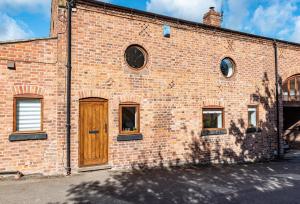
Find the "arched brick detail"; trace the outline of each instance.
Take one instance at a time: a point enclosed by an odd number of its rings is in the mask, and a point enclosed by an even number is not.
[[[78,95],[79,97],[79,99],[86,98],[94,97],[106,99],[109,99],[109,94],[106,92],[100,91],[102,90],[95,89],[93,90],[83,90],[79,91]]]
[[[283,82],[287,80],[288,78],[293,76],[296,75],[300,75],[300,74],[299,70],[288,70],[286,71],[285,71],[282,77],[283,77],[282,80]]]
[[[119,103],[130,102],[132,102],[140,104],[142,100],[141,97],[131,94],[129,95],[123,95],[119,97]]]
[[[216,106],[225,107],[225,102],[220,100],[214,99],[207,99],[203,101],[202,106],[203,107],[212,106]]]
[[[12,89],[13,95],[26,94],[45,95],[43,94],[45,94],[45,90],[41,87],[33,85],[17,85],[19,86],[14,86]]]

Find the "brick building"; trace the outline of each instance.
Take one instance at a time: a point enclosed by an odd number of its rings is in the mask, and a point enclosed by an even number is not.
[[[284,136],[284,128],[290,131],[290,127],[295,127],[299,118],[292,116],[295,111],[299,111],[300,91],[300,44],[292,43],[220,28],[221,16],[212,7],[204,17],[203,24],[192,22],[116,6],[91,0],[77,0],[72,12],[72,69],[71,92],[71,127],[70,160],[73,173],[88,168],[124,168],[192,163],[232,163],[274,159],[278,152],[278,147],[283,152]],[[66,125],[67,83],[67,10],[64,1],[52,0],[51,34],[49,38],[7,42],[0,43],[0,116],[2,125],[0,127],[0,172],[19,171],[26,173],[61,174],[65,172],[67,161]],[[279,93],[276,101],[276,67],[278,68]],[[277,104],[279,108],[279,133],[277,122]],[[297,131],[293,128],[293,139],[297,138]]]

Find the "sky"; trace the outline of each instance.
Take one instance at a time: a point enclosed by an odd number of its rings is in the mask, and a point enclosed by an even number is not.
[[[104,0],[107,2],[114,4],[165,15],[188,20],[198,22],[202,22],[202,18],[205,12],[207,12],[209,7],[215,6],[218,11],[223,10],[224,16],[222,27],[244,32],[270,37],[300,43],[300,0]],[[0,41],[47,37],[50,29],[50,8],[51,0],[0,0]]]

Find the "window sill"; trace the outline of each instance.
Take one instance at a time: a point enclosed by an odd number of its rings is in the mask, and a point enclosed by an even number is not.
[[[13,133],[10,135],[9,136],[9,141],[11,142],[20,141],[37,140],[46,140],[48,138],[46,133],[42,132],[34,133],[34,132],[32,133]]]
[[[225,129],[203,129],[201,133],[201,136],[205,136],[216,135],[225,135],[227,134],[227,130]]]
[[[143,135],[141,134],[121,134],[117,136],[117,141],[132,141],[139,140],[143,140]]]
[[[255,127],[253,128],[247,128],[246,130],[246,134],[251,133],[258,133],[262,132],[261,128],[257,128]]]

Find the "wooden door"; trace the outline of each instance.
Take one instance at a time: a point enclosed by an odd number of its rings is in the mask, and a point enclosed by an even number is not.
[[[102,99],[96,99],[92,98],[88,99],[80,100],[80,112],[79,118],[80,130],[79,161],[80,159],[79,166],[89,166],[106,164],[108,161],[108,126],[107,128],[108,116],[107,117],[108,108],[107,101]]]

